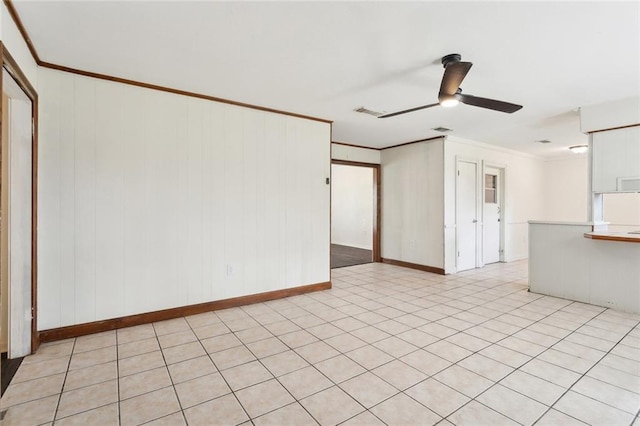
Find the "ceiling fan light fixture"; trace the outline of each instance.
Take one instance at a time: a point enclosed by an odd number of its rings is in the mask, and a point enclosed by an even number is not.
[[[440,103],[441,106],[446,107],[453,107],[459,104],[459,100],[454,97],[449,97],[451,98],[446,98],[441,100]]]
[[[570,146],[569,149],[574,153],[579,154],[586,153],[588,150],[588,145],[573,145],[575,146]]]

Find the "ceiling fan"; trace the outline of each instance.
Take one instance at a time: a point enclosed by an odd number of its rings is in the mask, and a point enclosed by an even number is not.
[[[507,113],[512,113],[520,110],[523,106],[506,102],[463,94],[460,85],[466,76],[473,64],[470,62],[462,62],[460,54],[448,54],[441,59],[445,70],[439,92],[438,97],[439,102],[412,108],[396,112],[378,115],[378,118],[387,118],[432,107],[440,105],[447,107],[456,105],[460,102],[469,105]]]

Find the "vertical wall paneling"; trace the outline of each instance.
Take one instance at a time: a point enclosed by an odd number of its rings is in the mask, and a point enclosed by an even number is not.
[[[39,298],[41,330],[329,281],[329,186],[325,184],[330,160],[330,124],[118,84],[41,68],[41,129],[41,180],[48,183],[40,188],[42,232],[39,261],[42,269]]]

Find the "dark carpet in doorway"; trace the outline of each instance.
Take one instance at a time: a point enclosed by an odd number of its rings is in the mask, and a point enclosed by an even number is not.
[[[356,265],[360,264],[371,263],[373,258],[373,254],[372,250],[370,250],[335,244],[331,244],[331,268],[337,268]]]

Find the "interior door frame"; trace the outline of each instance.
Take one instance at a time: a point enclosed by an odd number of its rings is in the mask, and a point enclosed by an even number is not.
[[[381,232],[381,168],[380,164],[331,159],[331,164],[370,168],[373,169],[373,209],[375,216],[373,222],[373,262],[381,262],[380,238]]]
[[[0,49],[2,57],[2,66],[8,72],[18,85],[31,101],[32,137],[32,186],[31,203],[32,213],[31,222],[32,226],[31,233],[31,310],[32,314],[31,325],[31,353],[35,352],[39,345],[39,339],[37,327],[37,212],[38,154],[38,95],[35,89],[17,63],[4,44],[0,40]],[[4,92],[4,84],[2,76],[0,74],[0,89]],[[0,102],[0,117],[2,117],[1,110],[2,107]],[[5,124],[0,121],[0,127]]]
[[[505,262],[505,223],[506,199],[505,195],[506,183],[505,185],[507,168],[504,164],[483,161],[482,168],[482,177],[481,181],[484,186],[484,177],[487,172],[487,168],[498,169],[500,174],[498,175],[499,184],[497,188],[498,196],[498,202],[500,206],[500,211],[499,218],[500,222],[499,229],[499,262]],[[484,189],[483,187],[481,192],[482,202],[482,222],[483,226],[482,239],[482,251],[484,251],[484,206],[485,198]],[[484,267],[484,253],[482,256],[482,264]]]
[[[458,220],[459,206],[458,200],[459,194],[459,189],[460,163],[462,162],[474,164],[476,169],[475,178],[476,195],[475,198],[475,213],[476,218],[475,227],[475,268],[481,267],[482,263],[482,234],[479,230],[480,221],[478,220],[482,207],[481,203],[484,197],[480,195],[482,183],[479,174],[483,172],[484,169],[481,165],[479,160],[465,157],[456,156],[455,189],[455,210],[456,232],[456,272],[458,272],[459,258],[458,254],[459,248],[459,237],[460,229]]]

